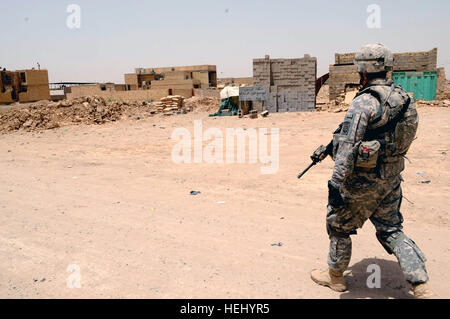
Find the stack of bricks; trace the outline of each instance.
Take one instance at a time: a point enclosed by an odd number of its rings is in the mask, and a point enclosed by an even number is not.
[[[315,91],[317,67],[317,59],[306,54],[304,58],[290,59],[270,59],[269,55],[262,59],[253,59],[253,81],[255,86],[264,86],[268,88],[268,99],[265,106],[269,112],[280,112],[313,111],[315,108]]]
[[[160,102],[158,102],[154,103],[157,112],[161,112],[165,115],[170,115],[178,113],[185,113],[186,111],[185,106],[184,97],[177,95],[173,95],[175,96],[169,96],[162,98],[161,98]]]

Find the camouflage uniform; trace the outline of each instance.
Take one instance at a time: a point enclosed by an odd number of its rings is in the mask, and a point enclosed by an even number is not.
[[[335,132],[333,140],[333,157],[335,164],[332,177],[329,182],[330,194],[326,221],[330,242],[328,261],[329,268],[341,273],[346,270],[350,261],[352,245],[350,235],[355,234],[357,229],[362,227],[367,218],[375,225],[378,240],[388,252],[395,255],[408,282],[414,285],[427,282],[428,278],[424,263],[426,258],[414,242],[402,232],[402,225],[403,219],[400,209],[402,198],[401,182],[402,178],[400,173],[404,168],[404,155],[415,136],[402,135],[395,126],[379,131],[380,125],[386,128],[387,124],[392,118],[383,113],[386,107],[396,106],[403,110],[402,119],[417,128],[418,118],[414,103],[410,101],[405,91],[398,86],[394,86],[390,80],[376,79],[367,84],[364,91],[360,92],[351,104],[341,127]],[[356,163],[358,146],[364,141],[378,140],[384,143],[383,150],[375,168],[358,167]],[[394,134],[398,135],[397,139],[408,139],[409,144],[402,150],[396,152],[390,138]],[[379,100],[387,102],[389,106],[383,107]],[[377,97],[376,90],[381,96]]]

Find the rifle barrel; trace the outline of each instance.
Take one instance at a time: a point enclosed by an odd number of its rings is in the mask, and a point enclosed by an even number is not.
[[[312,166],[313,166],[317,163],[313,161],[304,171],[297,176],[299,180]]]

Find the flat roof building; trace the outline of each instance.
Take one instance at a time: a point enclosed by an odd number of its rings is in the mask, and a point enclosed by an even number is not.
[[[44,69],[38,70],[30,69],[32,70],[18,70],[14,71],[0,70],[0,103],[27,102],[32,102],[42,100],[50,100],[50,93],[48,75],[48,71]]]

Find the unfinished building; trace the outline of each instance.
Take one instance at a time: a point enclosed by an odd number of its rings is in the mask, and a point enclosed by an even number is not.
[[[215,65],[199,65],[195,66],[185,66],[150,68],[139,68],[135,69],[135,73],[125,74],[125,84],[127,90],[157,90],[166,91],[166,95],[181,95],[187,98],[194,96],[194,89],[205,89],[217,86],[217,73]]]
[[[50,93],[48,75],[48,71],[44,69],[38,70],[30,69],[32,70],[22,70],[10,71],[4,70],[0,71],[0,103],[27,102],[32,102],[42,100],[50,100]]]
[[[429,51],[420,52],[394,53],[394,69],[392,75],[393,80],[404,87],[407,91],[413,93],[416,99],[432,100],[436,99],[436,89],[438,75],[437,64],[437,47]],[[335,53],[335,65],[330,65],[329,72],[329,78],[327,82],[329,86],[329,100],[336,100],[343,97],[346,92],[355,90],[359,87],[360,77],[356,70],[354,63],[355,53],[343,53],[345,54]]]
[[[267,99],[264,103],[264,107],[270,112],[283,112],[312,111],[315,109],[317,62],[316,58],[305,54],[303,58],[287,59],[270,59],[270,55],[266,55],[264,59],[253,59],[253,85],[267,88],[268,95]]]

